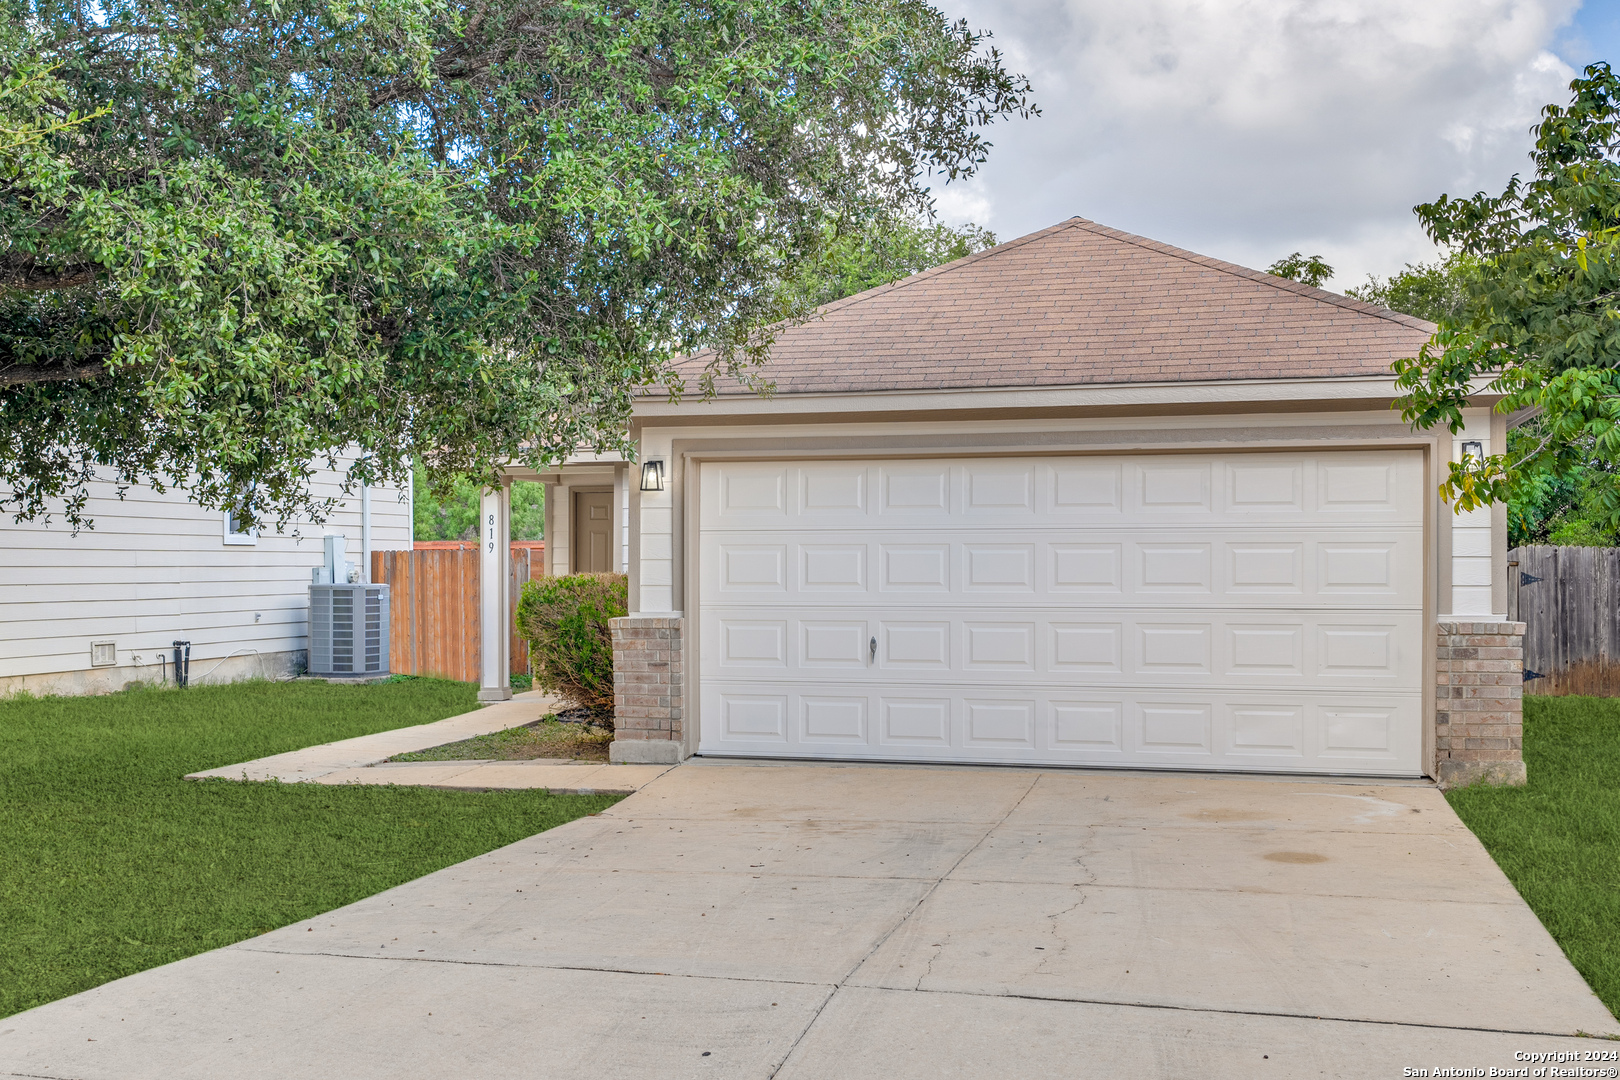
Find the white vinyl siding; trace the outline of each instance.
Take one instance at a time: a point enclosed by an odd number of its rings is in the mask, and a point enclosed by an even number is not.
[[[701,468],[700,752],[718,754],[1417,775],[1421,770],[1424,501],[1421,454],[1394,451],[801,462],[705,463]]]
[[[360,499],[356,493],[323,525],[290,526],[284,535],[265,525],[254,543],[226,543],[221,511],[202,509],[179,493],[135,487],[120,500],[112,483],[96,484],[86,512],[95,525],[75,536],[59,514],[49,523],[0,521],[0,678],[59,674],[91,668],[91,641],[115,641],[119,668],[157,664],[176,638],[192,641],[192,667],[246,649],[268,654],[306,649],[309,572],[322,561],[322,536],[343,532],[352,561],[360,558]],[[393,488],[372,492],[372,548],[407,548],[411,546],[410,504]],[[340,478],[324,471],[315,478],[321,490],[336,494]]]

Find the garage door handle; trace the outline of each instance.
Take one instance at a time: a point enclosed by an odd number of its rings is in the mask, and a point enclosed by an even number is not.
[[[875,656],[877,648],[877,640],[875,636],[872,636],[869,642],[869,662],[875,661]]]

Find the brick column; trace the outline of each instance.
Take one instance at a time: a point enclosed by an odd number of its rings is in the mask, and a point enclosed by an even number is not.
[[[1436,652],[1436,778],[1443,788],[1457,787],[1481,781],[1497,784],[1524,784],[1527,778],[1522,753],[1523,641],[1524,622],[1443,622],[1437,623]]]
[[[683,734],[683,618],[667,616],[632,616],[610,620],[613,645],[615,712],[614,718],[615,736],[610,748],[611,762],[675,764],[685,757]]]

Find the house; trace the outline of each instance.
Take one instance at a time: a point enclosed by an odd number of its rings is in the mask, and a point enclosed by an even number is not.
[[[629,573],[632,617],[615,625],[620,696],[615,761],[671,761],[698,755],[1249,771],[1520,780],[1517,627],[1505,621],[1505,516],[1501,508],[1457,515],[1436,493],[1448,461],[1502,447],[1507,423],[1482,393],[1460,432],[1412,430],[1393,409],[1392,361],[1416,354],[1433,328],[1423,321],[1078,219],[840,302],[778,337],[768,369],[774,397],[726,384],[712,400],[643,398],[633,420],[641,465],[597,459],[523,477],[548,483],[548,505],[565,516],[578,489],[611,490],[626,533],[616,563]],[[488,671],[484,692],[499,697],[506,673]],[[567,548],[547,553],[554,572],[570,569]],[[501,492],[484,497],[492,526],[501,514]],[[490,548],[486,573],[501,581],[500,551]]]
[[[134,683],[174,685],[174,641],[189,641],[191,681],[221,682],[254,677],[279,678],[302,671],[307,663],[310,571],[323,563],[323,537],[343,534],[350,561],[368,568],[365,548],[410,548],[412,538],[411,491],[379,487],[345,499],[325,524],[293,523],[280,535],[272,527],[249,532],[236,528],[228,514],[201,508],[180,492],[134,486],[120,500],[114,483],[95,483],[85,513],[95,526],[75,534],[63,520],[0,523],[0,693],[72,694],[116,691]],[[312,479],[317,495],[332,496],[342,490],[339,474],[318,470]]]

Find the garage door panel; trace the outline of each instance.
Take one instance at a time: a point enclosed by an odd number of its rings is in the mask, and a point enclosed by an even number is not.
[[[1306,708],[1303,703],[1284,701],[1266,702],[1237,701],[1225,703],[1226,728],[1232,753],[1246,758],[1303,758],[1306,741]]]
[[[1050,593],[1122,594],[1123,579],[1121,570],[1123,543],[1068,543],[1059,541],[1047,543],[1049,575],[1046,582]]]
[[[844,668],[864,671],[868,663],[868,624],[864,619],[806,619],[798,620],[798,638],[800,649],[797,658],[799,667],[805,669]],[[726,666],[723,656],[720,665]]]
[[[969,529],[938,539],[923,539],[918,530],[714,530],[708,534],[702,561],[702,602],[748,601],[761,594],[806,603],[907,594],[901,602],[960,606],[968,594],[1002,595],[1045,606],[1091,605],[1122,597],[1146,606],[1257,607],[1313,605],[1421,609],[1422,528],[1308,527],[1297,524],[1290,528],[1205,528],[1198,539],[1186,539],[1190,529],[1093,530],[1081,540],[1077,529]]]
[[[806,745],[823,744],[841,745],[864,744],[871,741],[868,725],[868,700],[866,696],[841,696],[834,694],[806,693],[800,697],[798,714],[800,719],[799,742]]]
[[[1213,510],[1211,499],[1211,475],[1214,463],[1162,457],[1141,463],[1133,469],[1137,482],[1133,487],[1133,509],[1158,516],[1171,513],[1179,518],[1207,516]]]
[[[1034,750],[1037,702],[1032,699],[1011,699],[999,697],[965,698],[963,702],[964,724],[963,744],[967,747],[989,747],[1007,750],[1016,749]]]
[[[829,594],[864,595],[868,590],[868,575],[869,553],[867,544],[851,543],[799,544],[797,564],[799,568],[798,591]]]
[[[1003,522],[1008,518],[1032,519],[1037,509],[1036,497],[1037,467],[1031,462],[1008,463],[971,463],[962,466],[960,472],[963,485],[963,511],[966,518],[988,517]]]
[[[1038,628],[1034,622],[1009,622],[968,619],[963,621],[960,634],[963,645],[963,669],[968,672],[1034,673],[1038,666]]]
[[[1143,754],[1209,757],[1213,748],[1213,709],[1209,704],[1181,701],[1149,701],[1136,703],[1133,730],[1135,749]]]
[[[1050,721],[1047,731],[1049,741],[1045,748],[1060,754],[1081,755],[1089,759],[1105,761],[1116,758],[1124,752],[1123,703],[1082,699],[1078,700],[1055,696],[1048,701],[1047,712]]]
[[[1305,557],[1306,542],[1302,540],[1283,540],[1272,537],[1267,538],[1228,540],[1223,543],[1226,594],[1247,596],[1303,596],[1306,590]]]
[[[868,525],[887,518],[904,523],[966,524],[1003,521],[1094,525],[1232,520],[1285,523],[1313,517],[1356,522],[1414,520],[1423,496],[1422,463],[1418,454],[1368,451],[1313,454],[1140,455],[1136,456],[872,462],[744,462],[707,464],[702,504],[703,520],[718,527]]]
[[[774,523],[787,520],[788,514],[786,493],[789,482],[788,468],[778,465],[726,471],[722,476],[718,491],[722,514],[729,517],[744,518],[756,523]]]
[[[908,747],[924,750],[931,747],[943,751],[960,745],[960,738],[953,738],[953,700],[943,696],[893,694],[879,696],[878,707],[881,720],[878,732],[877,746]]]
[[[1037,565],[1035,544],[989,543],[969,542],[961,545],[961,561],[963,569],[963,590],[970,592],[1009,592],[1032,593],[1036,590]]]
[[[1420,771],[1422,686],[1423,485],[1419,454],[1368,451],[1338,454],[1283,453],[704,464],[702,468],[699,610],[700,748],[705,753],[1411,774]]]
[[[1420,463],[1415,455],[1363,455],[1326,456],[1318,460],[1316,504],[1319,512],[1330,515],[1341,515],[1402,517],[1408,516],[1420,493],[1421,481]]]
[[[1224,510],[1237,515],[1280,513],[1296,517],[1306,512],[1303,462],[1266,458],[1258,461],[1233,461],[1225,464]]]
[[[877,627],[878,648],[873,656],[874,675],[880,675],[887,670],[926,671],[948,674],[953,670],[953,638],[957,636],[955,627],[948,620],[878,620]]]
[[[1084,674],[1103,675],[1122,673],[1124,626],[1123,622],[1095,621],[1081,622],[1055,618],[1048,623],[1047,639],[1049,643],[1047,658],[1048,669],[1055,674],[1076,676]]]
[[[867,515],[869,482],[867,466],[841,463],[828,463],[801,467],[797,486],[799,518],[851,517],[863,519]]]
[[[1133,545],[1135,553],[1135,592],[1191,596],[1208,595],[1214,592],[1214,580],[1212,572],[1212,543],[1164,540],[1156,542],[1140,542]]]
[[[951,590],[952,545],[945,543],[920,544],[914,543],[887,543],[880,545],[878,555],[881,569],[878,580],[878,592],[930,592],[947,597]]]
[[[880,683],[892,676],[924,671],[942,684],[1020,689],[1033,677],[1044,683],[1098,686],[1215,686],[1271,688],[1301,685],[1385,690],[1392,686],[1418,687],[1422,678],[1421,617],[1418,613],[1287,611],[1255,612],[1160,612],[1120,607],[1094,609],[1080,619],[1063,610],[1035,612],[1021,605],[980,605],[963,614],[922,607],[884,615],[878,608],[801,609],[782,619],[761,618],[758,609],[731,606],[705,611],[701,660],[704,670],[730,678],[815,678],[832,669],[864,682]]]
[[[753,669],[765,669],[785,673],[788,667],[787,620],[762,620],[746,619],[722,619],[718,625],[722,648],[721,664],[725,667],[741,667]]]
[[[903,520],[947,520],[950,515],[952,467],[943,463],[906,463],[878,467],[879,496],[878,519],[897,517]]]
[[[1092,519],[1122,512],[1122,464],[1116,461],[1091,459],[1071,462],[1049,463],[1044,470],[1049,501],[1045,509],[1056,515],[1082,514]]]
[[[704,716],[720,718],[727,737],[715,752],[772,757],[813,756],[936,761],[969,760],[1027,764],[1156,765],[1192,768],[1357,772],[1409,775],[1409,761],[1420,752],[1419,701],[1400,694],[1333,695],[1325,692],[1188,692],[1159,687],[1142,689],[1073,688],[951,694],[926,683],[893,684],[879,690],[827,679],[818,686],[775,695],[740,685],[704,686]]]

